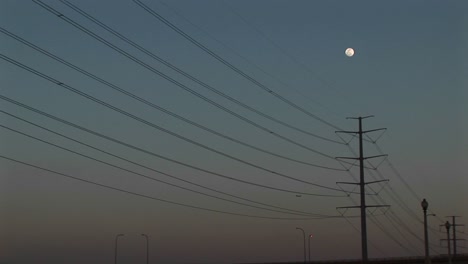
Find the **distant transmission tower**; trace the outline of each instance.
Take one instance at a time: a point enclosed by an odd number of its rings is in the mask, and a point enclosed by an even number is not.
[[[457,254],[457,241],[463,241],[466,239],[457,239],[456,234],[456,227],[459,226],[464,226],[464,224],[456,224],[456,218],[462,216],[451,215],[453,216],[445,216],[448,218],[452,218],[452,224],[450,224],[450,227],[452,227],[452,238],[442,239],[440,240],[443,241],[447,241],[447,239],[449,244],[451,240],[452,242],[453,240],[453,256],[454,258]],[[440,225],[443,226],[445,225]]]
[[[384,130],[387,128],[382,128],[364,131],[362,129],[362,120],[374,116],[367,116],[363,117],[349,117],[346,119],[355,119],[359,120],[359,131],[336,131],[336,133],[359,134],[359,157],[335,157],[338,159],[348,159],[359,160],[360,164],[360,183],[348,182],[337,182],[344,184],[354,184],[360,186],[360,206],[336,207],[339,209],[360,208],[361,218],[361,232],[362,254],[362,263],[367,263],[368,261],[367,233],[366,208],[371,207],[389,207],[389,205],[366,205],[365,196],[365,185],[380,182],[387,181],[389,180],[384,180],[369,182],[365,182],[364,173],[364,160],[379,157],[386,156],[388,155],[381,155],[366,157],[363,156],[363,134],[376,131]]]

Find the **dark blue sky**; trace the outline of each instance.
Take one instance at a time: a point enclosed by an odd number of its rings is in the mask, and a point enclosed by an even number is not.
[[[467,2],[458,1],[141,1],[224,61],[224,65],[151,15],[133,1],[69,1],[76,6],[192,78],[187,78],[101,28],[60,1],[43,1],[61,15],[54,15],[33,1],[10,1],[0,3],[1,53],[0,156],[50,170],[39,169],[0,157],[0,215],[0,263],[113,263],[115,234],[125,233],[119,240],[119,263],[144,262],[145,241],[141,233],[150,235],[150,261],[162,263],[219,263],[302,260],[302,235],[295,227],[300,227],[312,234],[311,255],[313,259],[360,258],[360,237],[358,211],[348,210],[342,218],[336,207],[353,205],[360,199],[356,194],[346,197],[335,182],[352,181],[360,174],[355,167],[347,172],[333,157],[354,155],[357,150],[356,139],[347,148],[335,134],[336,129],[357,130],[357,122],[345,117],[372,115],[376,117],[363,121],[364,129],[389,128],[376,144],[365,143],[365,155],[389,154],[388,160],[371,160],[378,170],[366,172],[366,180],[390,179],[387,185],[371,185],[368,204],[389,204],[392,208],[386,213],[369,210],[369,257],[417,256],[423,254],[420,199],[426,198],[437,217],[429,217],[431,252],[434,256],[446,250],[439,245],[439,225],[446,215],[468,216],[466,187],[468,183],[464,165],[468,159],[467,62]],[[14,36],[30,43],[126,92],[125,95],[15,40]],[[118,144],[26,109],[20,103],[126,144]],[[66,20],[77,23],[119,49],[119,53],[69,24]],[[113,110],[70,91],[67,86],[112,106]],[[349,47],[356,49],[354,58],[345,57],[344,50]],[[292,129],[266,118],[265,114],[296,129]],[[255,113],[233,102],[237,101],[265,116]],[[330,217],[305,216],[297,211]],[[228,67],[227,63],[248,77],[244,77]],[[179,178],[165,177],[156,170]],[[207,86],[217,90],[218,95],[208,90]],[[128,93],[146,103],[128,97]],[[308,131],[318,138],[297,130]],[[369,134],[374,140],[381,135]],[[147,152],[168,158],[161,159]]]

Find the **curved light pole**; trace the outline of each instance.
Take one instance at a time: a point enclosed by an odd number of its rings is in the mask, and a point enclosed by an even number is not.
[[[304,246],[304,263],[306,263],[306,243],[305,232],[302,228],[296,227],[297,230],[301,230],[303,234]]]
[[[309,257],[308,255],[309,262],[311,262],[311,252],[310,243],[310,239],[314,236],[311,234],[309,234],[308,241],[308,245],[309,253],[308,251],[309,255],[308,253]]]
[[[431,262],[430,255],[429,255],[428,236],[428,232],[427,219],[427,215],[428,203],[425,198],[424,200],[421,202],[422,209],[423,207],[424,217],[424,229],[425,247],[425,264],[430,264]]]
[[[149,262],[149,237],[145,234],[141,234],[142,237],[143,235],[146,239],[146,263],[148,264]]]
[[[116,234],[115,240],[115,244],[114,259],[114,264],[117,264],[117,252],[118,238],[122,236],[124,236],[124,234],[118,234],[117,236]]]

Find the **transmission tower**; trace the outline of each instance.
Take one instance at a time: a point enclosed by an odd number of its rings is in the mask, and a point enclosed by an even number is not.
[[[450,224],[450,227],[452,227],[452,238],[442,239],[440,240],[443,241],[449,240],[448,243],[450,243],[450,241],[453,241],[453,256],[454,258],[457,254],[457,241],[462,241],[466,239],[457,239],[456,236],[456,227],[459,226],[464,226],[464,224],[456,224],[456,218],[462,216],[451,215],[453,216],[445,216],[448,218],[452,218],[452,224]],[[442,224],[441,226],[443,226]]]
[[[365,131],[362,130],[362,120],[374,116],[367,116],[363,117],[349,117],[346,119],[357,119],[359,122],[359,131],[336,131],[336,133],[357,134],[359,135],[359,157],[336,157],[336,159],[346,159],[359,160],[360,174],[360,179],[359,183],[351,182],[337,182],[338,185],[339,183],[346,184],[352,184],[360,186],[360,206],[356,206],[336,207],[339,209],[360,208],[361,220],[361,239],[362,259],[362,263],[368,263],[368,258],[367,235],[366,208],[371,207],[389,207],[389,205],[366,205],[365,197],[366,195],[365,190],[365,186],[368,184],[376,183],[385,181],[389,180],[384,180],[369,182],[365,182],[364,171],[364,160],[380,157],[386,156],[388,155],[380,155],[374,156],[364,157],[363,152],[363,134],[376,131],[384,130],[387,128],[382,128],[369,130]]]

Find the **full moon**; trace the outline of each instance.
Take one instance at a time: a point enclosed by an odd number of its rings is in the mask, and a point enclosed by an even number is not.
[[[347,48],[345,51],[346,56],[351,57],[355,54],[353,53],[355,53],[353,48]]]

